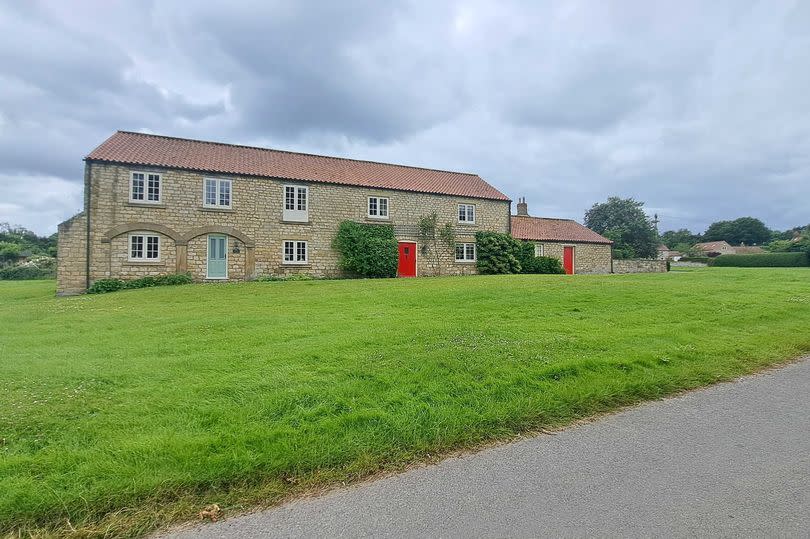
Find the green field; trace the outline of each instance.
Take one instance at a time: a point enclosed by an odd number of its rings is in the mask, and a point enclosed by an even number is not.
[[[0,282],[0,531],[92,535],[140,535],[171,522],[193,518],[204,505],[217,502],[227,514],[324,485],[337,484],[522,432],[567,424],[575,419],[740,375],[810,352],[810,269],[709,268],[660,274],[609,276],[547,276],[539,275],[187,285],[69,298],[53,298],[54,282]]]

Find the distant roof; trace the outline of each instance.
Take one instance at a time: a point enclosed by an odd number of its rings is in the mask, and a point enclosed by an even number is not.
[[[730,244],[723,240],[719,241],[705,242],[695,244],[695,248],[699,250],[708,251],[726,248],[726,249],[731,248]]]
[[[118,131],[89,154],[86,160],[182,169],[207,172],[276,178],[428,193],[508,201],[509,198],[475,174],[316,155],[269,149],[122,131]]]
[[[545,218],[513,215],[511,219],[511,230],[512,236],[518,239],[541,241],[553,241],[579,243],[613,244],[613,242],[573,220],[567,219]]]

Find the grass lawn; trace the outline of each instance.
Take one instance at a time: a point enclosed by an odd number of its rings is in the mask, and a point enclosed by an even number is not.
[[[563,425],[576,419],[740,375],[810,352],[810,269],[708,268],[659,274],[608,276],[489,276],[405,280],[280,282],[167,287],[70,298],[54,298],[54,282],[0,282],[0,531],[92,535],[140,535],[173,521],[193,518],[207,504],[218,503],[228,514],[254,505],[272,503],[302,490],[352,480],[461,448],[539,428]]]

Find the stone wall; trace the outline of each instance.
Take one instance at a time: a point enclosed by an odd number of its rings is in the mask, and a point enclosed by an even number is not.
[[[620,260],[618,259],[613,261],[613,273],[619,274],[634,273],[665,273],[667,269],[665,260],[649,259],[630,259]]]
[[[574,274],[604,274],[611,273],[611,262],[612,254],[611,245],[607,244],[571,243],[542,241],[534,243],[542,245],[543,256],[553,257],[559,259],[562,264],[563,256],[563,248],[566,246],[574,246]]]
[[[85,289],[86,283],[86,253],[85,249],[86,219],[84,212],[82,212],[58,225],[57,281],[57,295],[70,295],[82,293]]]
[[[88,162],[86,176],[89,180],[89,193],[85,193],[90,210],[90,281],[110,277],[128,279],[149,275],[189,271],[196,280],[206,280],[207,233],[222,233],[228,236],[228,280],[250,279],[257,276],[307,273],[316,276],[339,276],[338,255],[331,245],[342,220],[392,224],[399,241],[417,241],[418,218],[437,211],[440,224],[453,223],[458,242],[473,242],[475,232],[481,230],[509,232],[510,202],[309,182],[297,182],[268,178],[204,174],[197,172],[126,166]],[[161,173],[161,200],[159,204],[132,203],[129,199],[131,171]],[[160,237],[160,260],[155,262],[128,262],[128,239],[130,232],[157,232]],[[309,222],[299,223],[283,221],[283,194],[285,185],[308,186]],[[60,290],[84,290],[84,275],[78,280],[75,276],[76,267],[84,268],[84,251],[68,250],[62,255],[62,231],[60,227]],[[230,209],[203,208],[203,179],[212,177],[232,179],[232,203]],[[309,260],[306,265],[285,265],[282,261],[283,240],[306,240]],[[456,263],[453,249],[442,249],[438,270],[441,275],[475,273],[475,264]],[[367,196],[389,197],[389,218],[380,220],[367,217]],[[417,275],[430,275],[438,273],[430,252],[420,245],[417,252]],[[476,224],[458,224],[457,214],[459,202],[476,205]],[[75,235],[71,228],[85,228],[74,224],[65,229],[65,242],[84,241],[84,232]]]

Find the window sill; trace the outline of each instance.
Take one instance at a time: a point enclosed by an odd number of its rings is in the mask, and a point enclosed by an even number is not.
[[[161,203],[138,202],[129,200],[126,205],[131,207],[152,208],[165,209],[167,204]]]
[[[478,224],[474,222],[471,222],[459,221],[458,224],[464,226],[478,226]]]
[[[199,210],[205,212],[231,213],[234,213],[236,210],[232,208],[203,206],[198,208]]]
[[[375,222],[389,222],[391,221],[390,217],[382,217],[366,216],[366,221]]]
[[[159,260],[155,261],[130,260],[129,260],[125,262],[126,265],[141,266],[165,266],[165,262]]]
[[[285,267],[311,267],[311,264],[307,262],[307,263],[284,262],[283,263],[282,261],[282,266]]]
[[[474,264],[478,261],[474,260],[455,260],[455,263],[458,264],[464,264],[469,265]]]
[[[279,222],[283,224],[293,224],[306,225],[310,225],[312,221],[306,220],[308,221],[301,221],[287,220],[281,219]]]

